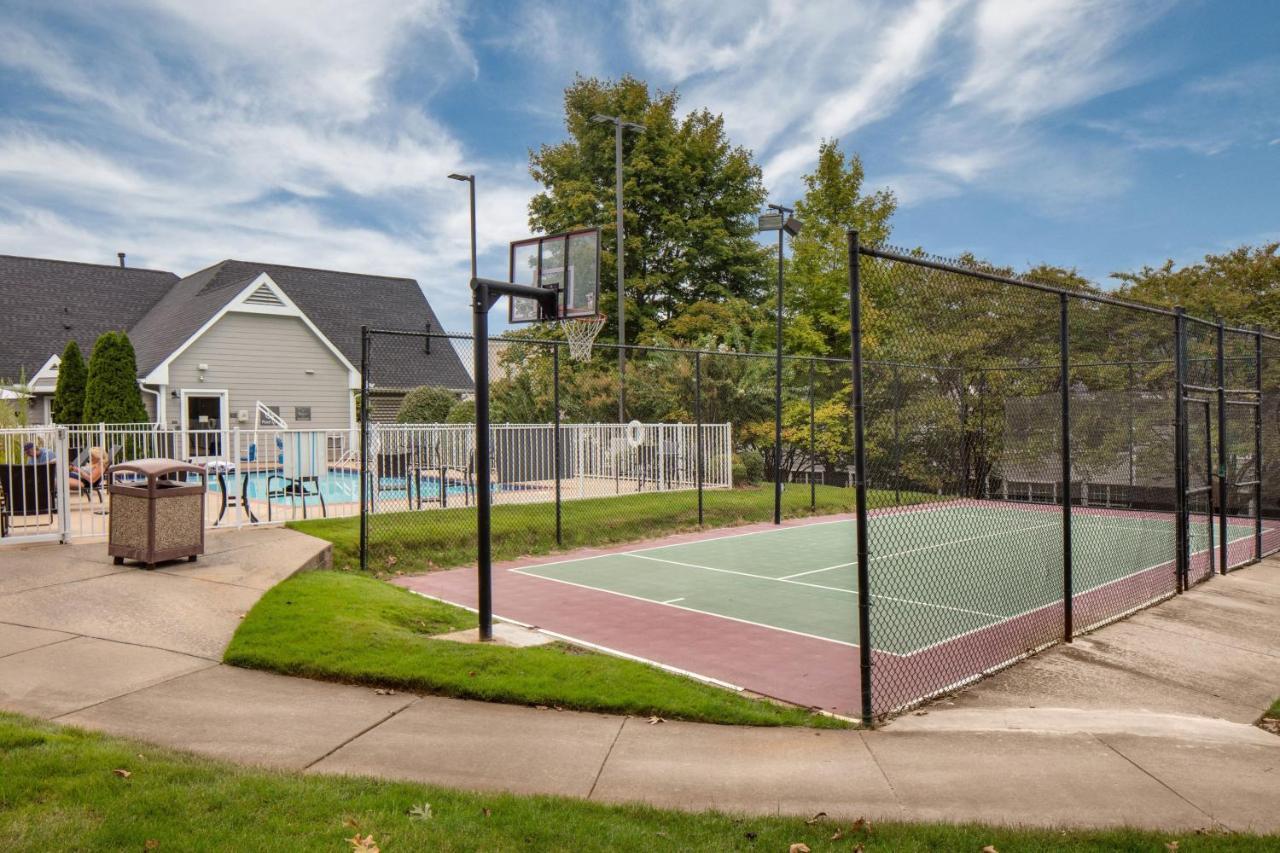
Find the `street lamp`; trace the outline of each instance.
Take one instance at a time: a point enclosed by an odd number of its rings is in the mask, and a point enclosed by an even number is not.
[[[774,482],[774,524],[781,524],[781,512],[782,485],[781,476],[782,424],[783,312],[784,232],[794,237],[801,232],[801,222],[792,215],[793,209],[769,203],[768,209],[773,212],[760,215],[758,222],[759,232],[778,231],[778,250],[775,351],[775,437]]]
[[[471,270],[471,277],[476,279],[477,273],[476,224],[475,193],[475,174],[451,173],[448,178],[454,180],[469,183],[470,221]]]
[[[618,329],[619,398],[618,411],[619,424],[625,422],[625,343],[624,257],[623,177],[622,168],[622,136],[624,128],[640,133],[646,132],[645,126],[637,123],[624,121],[621,116],[610,116],[598,113],[592,116],[590,120],[595,123],[610,123],[614,124],[615,150],[615,184],[617,279],[616,290],[617,295]]]

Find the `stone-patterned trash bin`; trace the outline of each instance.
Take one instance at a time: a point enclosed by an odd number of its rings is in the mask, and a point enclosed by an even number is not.
[[[149,568],[162,561],[185,558],[193,562],[204,550],[204,507],[208,473],[203,467],[170,459],[139,459],[112,466],[109,470],[110,507],[108,553],[119,566],[126,558],[142,562]],[[200,482],[191,482],[187,475],[193,473],[200,474]]]

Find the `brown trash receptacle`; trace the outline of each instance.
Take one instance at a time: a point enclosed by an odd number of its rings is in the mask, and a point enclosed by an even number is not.
[[[193,562],[204,550],[204,507],[207,488],[207,471],[203,467],[174,460],[157,458],[132,461],[112,466],[108,471],[110,502],[108,553],[119,566],[126,558],[139,561],[150,567],[161,561],[185,558]],[[201,478],[198,483],[189,482],[186,475],[197,472]],[[135,475],[126,479],[120,477],[129,474]]]

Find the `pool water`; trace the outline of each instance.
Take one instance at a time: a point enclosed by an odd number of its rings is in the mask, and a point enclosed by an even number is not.
[[[318,478],[319,491],[326,503],[359,502],[359,472],[342,470],[331,470]],[[260,471],[248,474],[247,493],[250,500],[265,500],[268,490],[268,478],[271,478],[271,487],[279,491],[286,484],[273,472]],[[385,477],[380,480],[376,496],[377,500],[403,501],[407,498],[405,477]],[[439,497],[440,481],[438,477],[423,476],[420,482],[421,496],[424,501]],[[468,488],[462,481],[450,479],[445,487],[448,496],[463,496]],[[238,490],[241,476],[227,478],[227,484],[233,490]],[[220,491],[217,478],[211,474],[209,484],[210,491]],[[311,493],[306,499],[307,505],[319,505],[319,498]],[[303,502],[297,498],[282,496],[274,500],[285,503],[292,501]],[[493,491],[509,490],[513,487],[494,484]],[[317,484],[309,482],[306,486],[307,492],[313,492]]]

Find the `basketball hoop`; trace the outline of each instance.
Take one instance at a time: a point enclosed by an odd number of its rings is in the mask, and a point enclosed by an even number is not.
[[[568,341],[570,358],[581,361],[588,361],[591,357],[594,342],[604,324],[606,317],[598,315],[593,316],[569,317],[560,319],[560,325]]]

